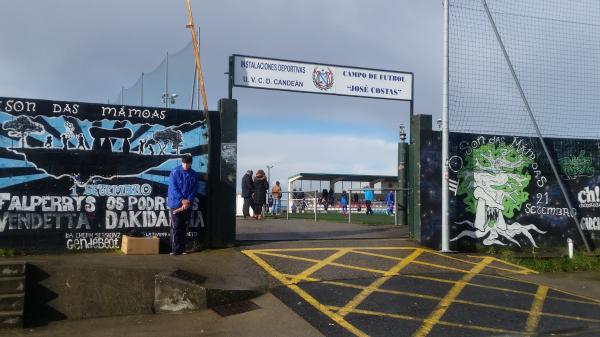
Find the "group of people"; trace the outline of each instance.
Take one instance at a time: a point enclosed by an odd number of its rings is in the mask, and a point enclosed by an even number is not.
[[[374,191],[369,186],[365,186],[364,193],[366,212],[367,215],[371,215],[374,213],[372,209],[372,204],[374,200]],[[385,213],[388,215],[394,215],[394,207],[395,197],[393,191],[388,191],[385,199],[387,208]],[[341,198],[340,196],[341,211],[344,215],[348,213],[348,206],[350,201],[348,193],[346,191],[342,191]],[[353,201],[358,207],[358,212],[361,212],[361,207],[359,201],[358,194],[354,193],[353,197]],[[331,198],[331,191],[329,195]],[[326,206],[324,210],[327,210]],[[324,190],[323,192],[323,193],[327,190]]]
[[[259,220],[264,219],[263,210],[267,204],[268,199],[269,183],[263,170],[259,169],[253,177],[253,170],[248,170],[244,175],[241,182],[242,188],[242,197],[244,200],[242,212],[245,219],[251,216],[249,212],[251,207],[253,211],[253,218]],[[277,216],[281,211],[281,204],[282,192],[280,182],[277,180],[271,191],[272,199],[272,213]]]

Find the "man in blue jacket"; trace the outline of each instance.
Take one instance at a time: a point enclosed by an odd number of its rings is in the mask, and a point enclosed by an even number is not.
[[[172,170],[170,174],[169,179],[167,202],[171,217],[171,255],[178,255],[185,254],[185,245],[187,229],[191,216],[191,207],[197,192],[198,186],[198,174],[191,168],[192,162],[192,155],[184,155],[181,159],[181,164]]]

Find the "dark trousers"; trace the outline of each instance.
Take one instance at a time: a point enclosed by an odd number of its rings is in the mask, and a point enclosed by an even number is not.
[[[262,211],[264,204],[260,203],[254,203],[253,206],[254,215],[257,216],[262,214]]]
[[[370,200],[366,200],[365,202],[366,206],[366,214],[369,215],[373,214],[373,210],[371,208],[371,202]]]
[[[249,216],[249,209],[250,207],[254,208],[253,205],[251,198],[247,197],[249,198],[244,198],[243,207],[243,216],[245,217]]]
[[[171,218],[171,252],[175,254],[182,254],[185,250],[186,236],[187,232],[187,228],[189,224],[191,216],[191,212],[189,209],[185,211],[178,212],[177,214],[173,214],[173,209],[170,210]]]

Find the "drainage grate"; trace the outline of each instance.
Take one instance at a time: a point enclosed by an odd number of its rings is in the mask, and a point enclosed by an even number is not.
[[[239,302],[228,304],[217,306],[211,309],[223,317],[239,314],[262,308],[251,301],[242,301]]]

